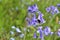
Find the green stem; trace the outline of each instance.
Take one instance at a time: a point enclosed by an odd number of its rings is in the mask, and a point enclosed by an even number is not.
[[[49,26],[57,14],[53,15],[53,16],[49,22],[48,24]]]

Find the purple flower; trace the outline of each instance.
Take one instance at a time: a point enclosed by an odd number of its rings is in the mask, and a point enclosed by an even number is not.
[[[58,7],[60,7],[60,4],[57,4]]]
[[[38,20],[39,19],[41,23],[45,23],[45,20],[43,18],[43,14],[41,12],[38,16]]]
[[[46,8],[46,11],[51,13],[53,15],[59,13],[59,9],[58,11],[57,7],[53,6],[49,6],[51,7]]]
[[[49,35],[51,31],[50,27],[45,27],[44,32],[45,35]]]
[[[59,11],[56,6],[54,12],[57,13],[59,13]]]
[[[52,11],[55,10],[55,6],[50,6],[50,7]]]
[[[54,32],[50,32],[50,35],[53,35]]]
[[[40,30],[42,30],[42,26],[39,26],[37,32],[38,33],[40,33]]]
[[[54,15],[55,14],[54,11],[51,11],[51,14]]]
[[[38,30],[42,30],[42,26],[40,26],[39,25]]]
[[[37,38],[37,36],[35,32],[33,36],[35,38]]]
[[[28,23],[28,25],[32,26],[36,26],[37,25],[37,21],[35,13],[31,19],[30,18],[26,18],[26,19]]]
[[[33,5],[28,7],[28,12],[33,13],[38,11],[38,9],[37,4],[35,4]]]
[[[35,26],[36,24],[37,26],[37,22],[36,15],[33,15],[31,22],[31,24]]]
[[[27,24],[29,26],[31,26],[31,22],[30,18],[26,18]]]
[[[37,33],[41,34],[40,35],[41,40],[43,37],[43,33],[42,26],[38,27]]]
[[[59,13],[59,9],[58,11],[57,7],[51,6],[51,12],[52,14]]]
[[[40,37],[42,40],[43,36],[43,32],[44,31],[40,30]]]
[[[51,8],[49,7],[45,9],[47,10],[45,11],[50,12]]]
[[[57,31],[58,36],[60,36],[60,29],[58,29],[58,33]]]

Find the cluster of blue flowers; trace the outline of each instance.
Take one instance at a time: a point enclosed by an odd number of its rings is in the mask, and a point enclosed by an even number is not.
[[[58,8],[54,6],[49,6],[51,7],[46,8],[46,11],[51,13],[52,15],[56,14],[60,13],[59,12]]]
[[[33,37],[35,38],[40,37],[38,38],[43,39],[45,35],[46,36],[55,34],[60,37],[60,30],[59,28],[57,32],[53,32],[50,27],[47,26],[43,29],[41,25],[40,28],[39,26],[37,30],[34,34]],[[37,34],[38,32],[40,36],[37,36]]]
[[[52,35],[53,33],[50,28],[51,27],[46,26],[45,29],[44,28],[43,30],[41,25],[39,28],[38,26],[37,33],[39,33],[41,35],[39,36],[41,39],[45,36]],[[34,38],[37,38],[37,36],[38,35],[34,34]]]
[[[41,24],[45,23],[45,20],[43,18],[44,15],[38,10],[37,4],[35,4],[33,5],[28,7],[28,15],[31,15],[29,16],[33,15],[31,18],[27,17],[26,19],[29,26],[35,26],[39,24],[40,23]],[[38,17],[37,18],[36,13],[38,13]]]
[[[30,14],[31,18],[27,17],[26,19],[27,23],[27,25],[31,26],[35,26],[39,24],[42,24],[46,22],[43,17],[44,16],[38,9],[38,8],[37,4],[35,4],[33,5],[28,7],[28,14],[29,16]],[[38,36],[42,39],[44,39],[44,36],[46,36],[54,34],[53,30],[52,32],[51,29],[51,28],[47,26],[46,26],[43,31],[42,26],[39,26],[37,32],[37,34],[38,32],[40,36]],[[56,14],[60,13],[59,12],[58,8],[54,6],[49,6],[51,7],[47,7],[46,10],[47,12],[52,14],[52,15]],[[60,37],[60,28],[57,33],[57,35],[59,35]],[[35,32],[33,37],[36,38],[37,38],[36,32]],[[60,7],[60,4],[56,5],[59,7]],[[37,18],[36,14],[37,12],[38,16]],[[33,16],[31,16],[32,14]]]

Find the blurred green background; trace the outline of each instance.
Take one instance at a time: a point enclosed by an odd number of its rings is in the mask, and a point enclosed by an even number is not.
[[[41,26],[50,26],[52,28],[52,31],[56,31],[60,27],[60,25],[56,23],[56,18],[58,16],[59,20],[60,20],[60,14],[58,14],[50,19],[49,19],[49,16],[51,16],[52,15],[46,12],[46,9],[47,7],[54,5],[54,6],[57,6],[58,3],[60,3],[60,0],[34,0],[33,2],[32,0],[0,0],[0,40],[9,40],[10,37],[11,37],[10,32],[9,32],[11,30],[11,26],[15,25],[16,27],[19,27],[20,29],[23,30],[24,27],[28,27],[26,26],[26,20],[25,19],[27,17],[27,14],[28,14],[27,8],[28,8],[28,6],[33,5],[33,4],[37,4],[38,7],[40,12],[41,11],[44,14],[44,18],[46,20],[46,23]],[[28,33],[28,31],[25,36],[24,38],[19,38],[19,36],[15,36],[15,38],[16,40],[40,40],[40,39],[35,39],[33,38],[34,28],[29,28],[31,32]],[[48,36],[46,37],[46,40],[60,40],[60,38],[59,37],[56,37],[56,35],[51,36],[50,37]],[[51,21],[51,23],[49,23]],[[23,32],[24,34],[25,32]],[[29,35],[28,37],[27,35]],[[52,20],[52,21],[51,20]],[[32,31],[33,30],[33,31]],[[13,36],[14,37],[14,36]],[[55,39],[54,38],[55,38]],[[59,39],[58,38],[59,38]]]

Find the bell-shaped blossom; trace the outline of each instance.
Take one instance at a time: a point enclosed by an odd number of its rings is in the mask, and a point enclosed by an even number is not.
[[[42,26],[39,26],[37,32],[38,33],[40,33],[40,30],[42,30]]]
[[[43,30],[40,30],[40,37],[42,40],[43,36]]]
[[[38,27],[37,33],[41,34],[40,35],[41,40],[43,37],[43,33],[42,26]]]
[[[45,35],[49,35],[51,31],[50,27],[45,27],[44,32]]]
[[[60,7],[60,4],[57,4],[58,7]]]
[[[38,9],[37,4],[35,4],[33,5],[28,7],[28,12],[33,13],[38,11]]]
[[[45,9],[47,10],[45,11],[50,12],[51,10],[51,8],[49,7]]]
[[[50,32],[50,35],[53,35],[54,33],[55,32]]]
[[[36,32],[35,34],[34,32],[33,38],[37,38]]]
[[[43,14],[41,12],[38,16],[38,20],[39,19],[41,24],[46,22],[45,21],[43,18]]]
[[[58,8],[54,6],[49,6],[51,7],[46,8],[46,11],[51,13],[52,15],[56,14],[60,13],[59,12]]]

